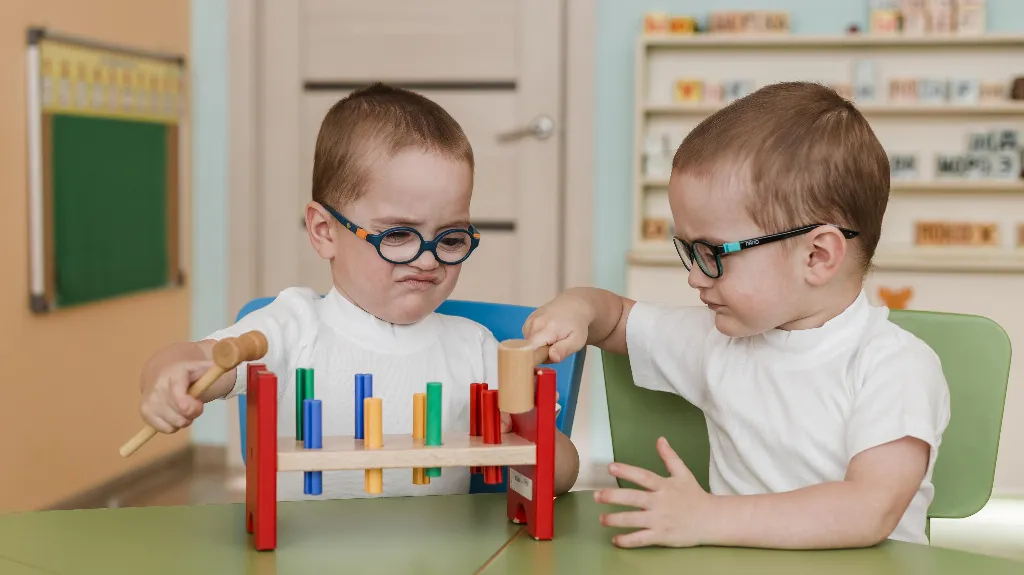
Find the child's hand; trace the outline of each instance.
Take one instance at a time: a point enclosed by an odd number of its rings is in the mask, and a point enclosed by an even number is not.
[[[199,379],[213,365],[213,361],[202,360],[198,361],[181,361],[170,363],[150,380],[142,382],[142,393],[140,409],[143,419],[156,430],[163,433],[173,433],[182,428],[186,427],[203,412],[204,403],[199,398],[194,398],[187,393],[190,385]]]
[[[615,536],[612,543],[621,547],[665,546],[670,547],[685,547],[701,545],[701,530],[711,513],[714,496],[704,491],[689,470],[664,438],[659,438],[657,448],[671,477],[662,477],[650,471],[625,464],[613,463],[608,467],[612,476],[632,482],[649,490],[623,489],[610,489],[600,490],[595,493],[595,502],[638,507],[640,511],[627,511],[601,515],[602,525],[613,527],[634,527],[639,529],[629,533]]]
[[[550,345],[549,362],[557,363],[581,349],[587,344],[590,326],[596,313],[586,300],[571,293],[563,293],[550,302],[536,309],[526,320],[523,327],[523,337],[535,345]]]

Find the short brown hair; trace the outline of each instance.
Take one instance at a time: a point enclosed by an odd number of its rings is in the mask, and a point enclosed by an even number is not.
[[[471,146],[460,125],[440,105],[417,93],[379,83],[355,91],[333,105],[322,121],[315,148],[312,181],[312,200],[339,208],[357,199],[364,193],[369,174],[368,163],[381,153],[389,157],[409,147],[416,147],[467,163],[474,170],[474,158]]]
[[[732,103],[704,120],[688,134],[679,147],[673,159],[673,171],[702,177],[718,169],[739,167],[751,187],[746,207],[753,221],[768,234],[815,223],[827,223],[858,230],[862,271],[867,270],[880,238],[882,221],[889,197],[890,173],[887,155],[868,123],[854,105],[826,86],[807,82],[786,82],[766,86]]]

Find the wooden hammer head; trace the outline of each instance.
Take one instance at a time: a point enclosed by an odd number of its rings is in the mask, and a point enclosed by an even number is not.
[[[217,366],[226,371],[235,368],[242,362],[259,360],[267,353],[268,343],[264,335],[258,331],[250,331],[236,338],[226,338],[218,342],[213,349],[213,359]]]
[[[501,341],[498,348],[498,390],[499,410],[508,413],[525,413],[534,407],[535,379],[535,367],[548,360],[549,346],[534,346],[521,339]]]

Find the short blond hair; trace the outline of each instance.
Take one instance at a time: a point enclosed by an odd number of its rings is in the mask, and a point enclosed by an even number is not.
[[[474,170],[474,158],[471,145],[460,125],[438,104],[417,93],[379,83],[355,91],[333,105],[323,119],[316,142],[312,178],[312,200],[339,208],[359,198],[365,191],[369,173],[368,164],[381,153],[390,157],[403,150],[412,147],[442,154],[452,159],[465,162]]]
[[[866,120],[854,105],[826,86],[808,82],[786,82],[766,86],[730,104],[707,118],[689,133],[678,148],[673,160],[673,173],[705,177],[721,169],[738,169],[750,186],[746,208],[753,221],[768,234],[814,223],[829,223],[859,231],[855,244],[860,246],[859,261],[862,271],[867,271],[880,239],[882,222],[889,196],[890,174],[887,154]]]

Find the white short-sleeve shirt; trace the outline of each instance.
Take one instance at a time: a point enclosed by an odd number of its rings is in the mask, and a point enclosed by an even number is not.
[[[930,464],[919,488],[890,539],[925,543],[926,512],[933,497],[932,473],[941,438],[950,418],[949,393],[939,358],[927,344],[888,320],[888,309],[870,305],[863,291],[850,307],[819,328],[793,331],[771,330],[751,337],[731,338],[716,330],[713,312],[705,307],[672,307],[637,302],[627,319],[627,343],[634,381],[640,387],[677,394],[704,411],[710,442],[710,489],[715,494],[757,494],[785,492],[824,482],[843,480],[850,460],[861,451],[907,436],[919,438],[931,446]]]
[[[413,394],[426,391],[426,382],[442,382],[442,431],[466,433],[469,429],[469,384],[486,382],[492,390],[497,388],[497,342],[488,329],[468,319],[434,313],[412,325],[396,325],[380,320],[350,302],[333,288],[324,298],[309,288],[290,288],[281,292],[272,303],[245,316],[237,323],[206,338],[216,340],[239,335],[250,330],[260,330],[268,339],[268,352],[260,362],[278,376],[278,437],[295,437],[295,389],[297,368],[314,368],[314,397],[322,401],[322,435],[354,435],[355,374],[371,373],[373,396],[382,398],[382,430],[384,434],[412,434]],[[373,497],[364,491],[364,471],[324,471],[321,496],[303,495],[303,472],[283,472],[278,474],[278,498],[282,500]],[[441,477],[430,477],[430,485],[412,485],[412,469],[384,469],[382,497],[469,493],[469,468],[443,468]],[[245,392],[245,363],[237,368],[236,382],[227,399]]]

